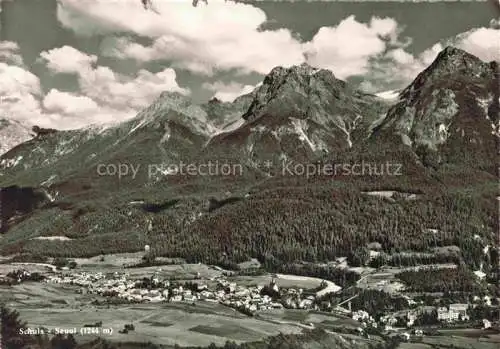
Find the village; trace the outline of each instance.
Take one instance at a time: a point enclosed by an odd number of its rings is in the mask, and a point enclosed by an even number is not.
[[[111,274],[106,274],[101,272],[93,273],[83,272],[65,275],[50,275],[43,282],[66,284],[80,286],[78,293],[94,294],[126,302],[136,303],[147,302],[184,302],[193,303],[199,301],[216,302],[236,309],[250,315],[258,311],[273,309],[289,308],[294,309],[314,309],[315,295],[305,294],[303,289],[280,289],[274,280],[268,285],[260,285],[253,287],[246,287],[229,281],[223,276],[214,278],[208,281],[216,286],[212,289],[205,283],[187,282],[174,284],[167,280],[160,280],[157,275],[139,280],[130,280],[128,274],[115,272]]]
[[[288,287],[280,287],[274,277],[269,284],[248,287],[228,281],[226,276],[221,275],[207,280],[193,280],[181,282],[177,281],[163,280],[155,272],[150,278],[132,279],[128,273],[79,272],[79,273],[62,273],[58,275],[48,275],[43,282],[78,286],[76,292],[84,294],[92,294],[106,297],[104,304],[179,302],[194,304],[198,302],[212,302],[236,309],[246,315],[253,316],[257,313],[275,309],[290,309],[324,311],[323,292],[314,292],[300,288]],[[333,307],[329,304],[328,311],[350,317],[359,324],[356,330],[361,335],[367,336],[371,333],[378,332],[396,335],[405,341],[424,335],[422,318],[434,313],[438,323],[451,325],[470,321],[468,310],[476,304],[450,304],[446,306],[418,306],[417,302],[409,298],[407,303],[414,306],[410,309],[382,316],[378,318],[364,310],[352,311],[350,299]],[[481,323],[484,330],[491,328],[494,324],[492,319],[482,319]],[[477,297],[474,301],[487,303],[492,301],[487,297],[481,300]]]
[[[364,289],[368,294],[395,282],[370,282],[372,274],[359,280],[355,285],[342,288],[327,280],[280,274],[267,274],[260,276],[239,276],[215,266],[192,265],[184,275],[172,271],[187,267],[183,265],[162,266],[146,268],[126,268],[101,270],[97,271],[83,266],[76,267],[48,268],[49,265],[23,265],[19,262],[18,269],[10,272],[2,279],[4,283],[8,280],[12,286],[19,285],[44,284],[47,290],[56,290],[79,297],[80,301],[65,303],[69,311],[79,310],[89,320],[83,324],[94,324],[97,319],[89,314],[116,309],[136,309],[137,305],[149,307],[159,316],[169,316],[159,310],[165,307],[182,308],[186,307],[195,312],[205,309],[230,308],[251,321],[279,320],[282,327],[291,324],[300,328],[324,328],[320,320],[313,320],[319,316],[328,319],[339,319],[339,325],[328,325],[327,330],[367,339],[395,337],[402,342],[420,342],[436,335],[436,331],[458,331],[462,328],[471,328],[482,333],[495,333],[498,324],[494,318],[482,317],[473,314],[474,308],[480,304],[491,305],[495,300],[488,296],[475,296],[465,303],[453,302],[453,298],[442,297],[444,302],[431,306],[422,301],[418,294],[396,292],[394,296],[405,299],[403,306],[391,311],[379,311],[375,308],[366,308],[356,299]],[[127,326],[144,327],[146,323],[132,320],[116,327],[122,334],[127,333]],[[103,324],[110,326],[109,320],[103,319]],[[34,272],[36,266],[40,272]]]

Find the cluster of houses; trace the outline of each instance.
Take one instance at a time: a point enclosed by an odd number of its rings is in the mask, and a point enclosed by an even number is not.
[[[167,280],[161,280],[156,273],[151,278],[133,279],[126,273],[117,273],[105,274],[101,272],[91,273],[84,272],[68,274],[47,275],[43,282],[68,284],[80,286],[79,292],[117,298],[129,302],[184,302],[193,303],[197,301],[204,301],[218,303],[234,308],[247,314],[253,314],[258,311],[273,309],[289,308],[294,309],[319,309],[315,295],[306,293],[302,289],[288,288],[279,288],[274,280],[267,286],[243,286],[227,280],[225,276],[221,276],[210,279],[210,284],[189,282],[172,284]],[[437,321],[444,323],[450,323],[469,320],[468,309],[470,304],[451,304],[445,307],[425,306],[380,317],[378,320],[364,310],[351,312],[349,301],[349,310],[344,310],[351,314],[352,319],[360,323],[359,333],[368,333],[370,329],[375,329],[400,336],[404,340],[408,340],[411,336],[407,329],[414,327],[418,318],[425,313],[437,313]],[[415,328],[411,334],[418,337],[423,335],[421,329]],[[492,326],[491,321],[483,320],[485,330]],[[491,304],[491,298],[476,299],[487,304]],[[15,275],[21,278],[30,276],[23,271]],[[414,301],[409,298],[409,304],[416,305]]]
[[[222,278],[219,278],[216,296],[217,301],[223,304],[237,309],[241,309],[251,313],[261,310],[276,309],[283,308],[282,304],[278,302],[274,302],[270,296],[262,293],[264,286],[259,285],[259,286],[249,288],[231,283]],[[277,292],[279,291],[278,286],[274,283],[271,288]],[[212,298],[210,292],[207,291],[208,300]]]
[[[359,310],[352,313],[352,319],[361,323],[361,327],[357,328],[357,330],[360,335],[365,334],[368,328],[379,329],[384,332],[398,336],[401,340],[406,341],[410,340],[412,336],[409,332],[405,331],[401,331],[394,327],[398,322],[397,318],[393,316],[389,315],[381,317],[378,322],[367,312],[363,310]],[[423,336],[423,331],[419,329],[414,329],[413,334],[414,336],[419,337]]]
[[[470,304],[457,303],[444,307],[437,307],[429,306],[419,310],[415,309],[388,315],[381,316],[377,322],[368,312],[361,310],[355,311],[350,314],[353,320],[360,322],[361,327],[357,328],[361,334],[368,328],[378,328],[383,332],[396,334],[404,340],[409,340],[412,335],[420,337],[423,336],[423,331],[415,327],[411,336],[405,329],[409,329],[413,327],[417,319],[425,312],[429,313],[437,310],[437,316],[436,320],[442,323],[453,323],[463,321],[469,321],[471,317],[467,314]],[[486,319],[482,319],[482,329],[487,329],[492,327],[492,322]]]
[[[467,314],[467,310],[469,306],[468,304],[451,304],[447,307],[439,307],[437,310],[437,317],[438,321],[449,322],[463,321],[467,321],[471,318]]]
[[[41,281],[45,278],[42,274],[36,272],[32,273],[26,270],[20,269],[21,270],[17,270],[10,272],[5,276],[0,276],[0,285],[8,285],[17,284],[26,281]]]
[[[81,272],[68,275],[51,275],[46,278],[44,282],[68,284],[80,286],[80,293],[94,294],[122,299],[131,302],[191,302],[201,301],[216,302],[249,313],[264,310],[287,308],[302,309],[310,309],[315,307],[315,296],[304,294],[302,289],[289,288],[280,290],[274,279],[266,288],[271,294],[266,294],[263,290],[265,286],[246,287],[229,281],[223,276],[211,280],[216,285],[214,289],[210,289],[206,284],[190,283],[183,285],[172,285],[168,280],[162,281],[155,274],[148,282],[148,287],[144,286],[143,281],[130,279],[128,274],[120,274],[116,273],[106,275],[102,272],[94,273]]]

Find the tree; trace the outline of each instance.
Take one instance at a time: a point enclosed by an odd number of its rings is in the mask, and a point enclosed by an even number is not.
[[[13,348],[20,349],[24,348],[30,344],[31,336],[25,336],[20,334],[20,329],[26,328],[26,323],[22,322],[19,318],[19,313],[14,310],[10,310],[3,306],[1,306],[0,311],[1,339],[1,347],[9,349]]]
[[[147,265],[153,265],[156,259],[156,256],[151,252],[146,252],[142,258],[143,262]]]
[[[438,314],[436,309],[433,309],[432,312],[424,312],[420,317],[416,319],[415,324],[419,326],[429,326],[438,324]]]
[[[77,344],[73,336],[70,333],[67,337],[61,334],[58,334],[52,338],[51,343],[51,349],[75,349],[77,345]]]
[[[369,262],[370,254],[367,248],[365,247],[360,247],[351,252],[348,256],[348,260],[350,265],[355,267],[364,266]]]
[[[387,264],[388,261],[386,256],[384,254],[380,254],[376,256],[370,261],[369,266],[373,268],[377,268],[377,269]]]
[[[239,345],[238,345],[233,341],[227,341],[224,346],[224,349],[239,349]]]
[[[65,258],[61,258],[57,257],[59,258],[55,258],[53,262],[53,265],[56,266],[57,269],[60,269],[67,266],[68,264],[68,260]]]

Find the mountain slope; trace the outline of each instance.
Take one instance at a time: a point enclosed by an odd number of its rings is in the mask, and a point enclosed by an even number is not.
[[[208,118],[212,124],[220,130],[220,132],[225,132],[233,130],[239,127],[243,124],[244,120],[242,116],[248,109],[254,97],[255,91],[238,97],[232,102],[223,102],[215,98],[213,98],[208,102],[200,106],[206,111]]]
[[[262,161],[271,153],[273,160],[293,159],[306,160],[351,147],[354,142],[367,136],[369,126],[385,112],[387,104],[374,97],[355,90],[326,70],[318,70],[305,64],[287,69],[278,67],[272,70],[264,80],[263,84],[250,93],[239,97],[229,104],[214,100],[202,105],[194,105],[190,99],[178,93],[163,93],[153,104],[142,111],[134,118],[121,124],[107,127],[91,127],[81,130],[61,131],[39,137],[10,151],[0,159],[1,175],[4,185],[23,183],[30,186],[35,186],[49,182],[66,182],[65,187],[72,191],[70,179],[77,184],[77,191],[91,183],[102,182],[102,187],[115,188],[116,177],[97,175],[96,166],[139,166],[141,171],[133,179],[131,169],[120,179],[122,184],[141,185],[165,179],[165,174],[171,174],[162,165],[192,162],[204,162],[216,159],[229,158],[244,165],[251,173],[256,161]]]
[[[134,118],[121,124],[106,126],[94,126],[83,129],[57,132],[38,137],[15,148],[3,155],[0,161],[2,168],[1,174],[5,181],[9,180],[36,186],[49,179],[66,180],[73,175],[85,177],[87,182],[97,180],[97,166],[116,166],[126,164],[134,166],[167,163],[189,156],[190,152],[198,151],[208,139],[209,135],[217,130],[204,119],[206,113],[202,108],[192,105],[188,98],[176,93],[163,93],[153,104],[141,112]],[[140,181],[146,181],[147,171],[142,168]],[[131,180],[130,173],[123,180]]]
[[[371,137],[372,140],[384,141],[391,140],[398,143],[393,137],[400,137],[399,141],[411,147],[424,160],[430,164],[463,163],[491,170],[496,162],[499,136],[499,87],[498,62],[485,63],[464,51],[452,47],[448,47],[440,53],[432,64],[420,74],[416,78],[406,89],[401,92],[399,102],[391,108],[383,122],[376,127]]]
[[[352,253],[353,247],[376,241],[386,250],[427,250],[430,241],[437,246],[460,245],[466,249],[475,233],[491,243],[498,228],[497,209],[498,182],[491,169],[496,167],[496,141],[491,124],[497,121],[498,102],[496,66],[449,47],[402,93],[393,107],[380,98],[357,91],[328,71],[315,69],[306,65],[274,69],[254,91],[227,104],[216,100],[194,106],[189,99],[177,94],[165,93],[133,119],[117,125],[44,134],[16,147],[0,157],[0,186],[14,185],[49,188],[49,194],[55,197],[15,222],[0,241],[0,253],[38,253],[69,257],[142,250],[146,242],[157,249],[158,254],[187,258],[190,262],[231,263],[257,258],[276,268],[291,261],[324,261]],[[376,173],[304,176],[276,173],[272,176],[260,171],[259,162],[267,160],[275,162],[284,159],[300,162],[304,165],[377,165]],[[243,164],[244,175],[190,174],[155,171],[152,177],[147,169],[148,165],[190,163],[206,164],[209,160]],[[136,178],[129,173],[121,178],[97,174],[98,165],[142,165]],[[69,241],[29,240],[39,235],[65,235],[74,239]],[[400,175],[379,172],[389,162],[402,168]],[[442,227],[443,233],[431,236],[425,231]],[[382,198],[366,194],[374,191],[389,194]],[[473,253],[463,257],[474,264]],[[442,124],[449,130],[440,135]]]
[[[276,67],[265,77],[262,84],[253,93],[253,98],[248,109],[243,115],[244,123],[237,129],[220,134],[213,138],[208,146],[208,151],[236,156],[251,162],[272,161],[276,163],[285,159],[304,161],[315,159],[327,153],[333,153],[347,149],[368,135],[369,126],[386,112],[386,104],[374,96],[368,95],[354,89],[343,81],[339,80],[328,70],[314,68],[306,64],[288,68]]]

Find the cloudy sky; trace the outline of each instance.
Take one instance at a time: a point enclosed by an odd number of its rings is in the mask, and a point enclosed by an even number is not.
[[[275,66],[288,66],[305,62],[318,67],[330,69],[337,77],[353,82],[368,93],[401,88],[434,59],[437,53],[449,43],[462,48],[485,60],[500,60],[500,32],[489,25],[494,16],[493,8],[484,2],[408,2],[268,1],[235,2],[222,0],[209,0],[208,6],[201,2],[195,9],[189,0],[153,0],[153,10],[145,11],[140,0],[0,0],[0,116],[42,126],[63,129],[83,127],[95,123],[115,122],[128,119],[150,103],[163,91],[176,91],[191,96],[195,102],[205,101],[214,95],[226,101],[250,90]]]

